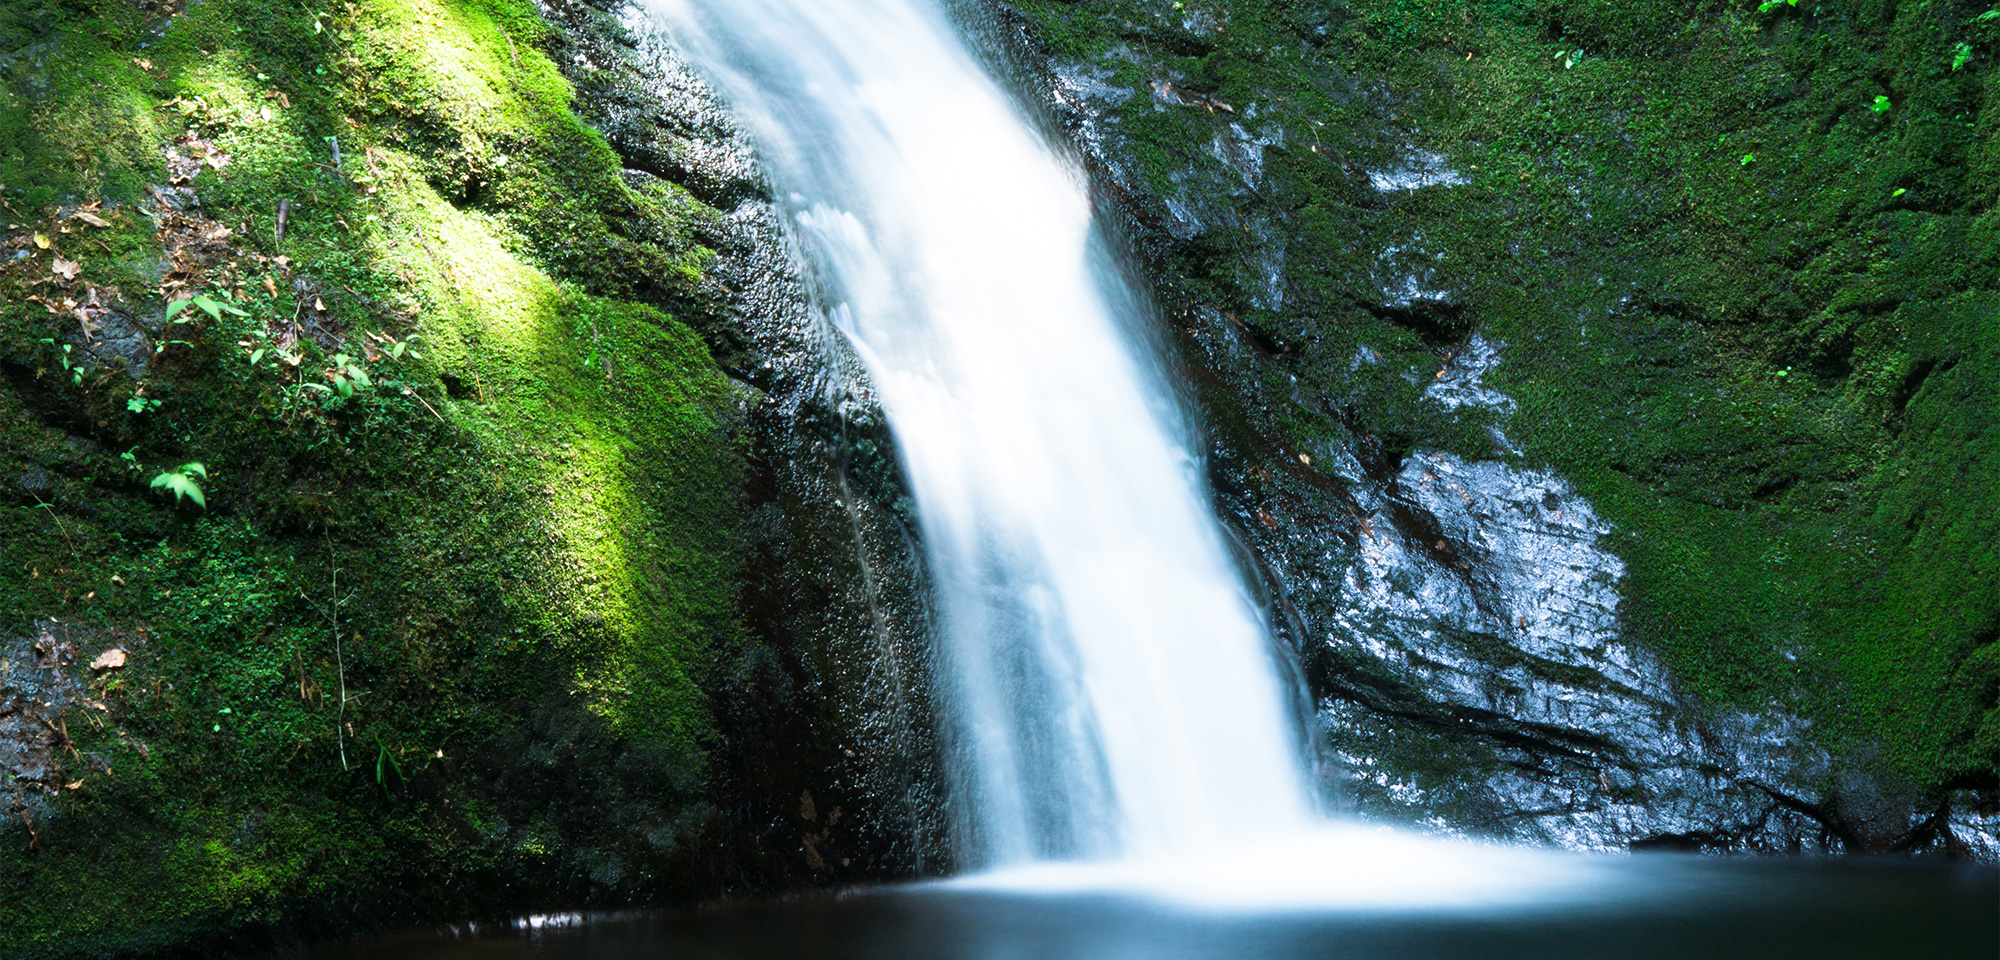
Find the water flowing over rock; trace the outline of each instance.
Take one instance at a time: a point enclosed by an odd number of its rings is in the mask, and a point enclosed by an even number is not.
[[[1074,174],[1035,136],[930,4],[890,0],[840,3],[662,3],[657,7],[727,91],[789,196],[783,206],[806,251],[820,298],[866,362],[894,428],[918,507],[940,613],[938,703],[949,741],[961,864],[976,865],[1187,849],[1301,825],[1308,807],[1264,632],[1229,563],[1192,471],[1178,412],[1159,398],[1165,382],[1147,351],[1146,310],[1105,252]],[[1255,178],[1255,151],[1218,146]]]
[[[1525,838],[1582,849],[1654,846],[1707,850],[1934,849],[1991,857],[1996,844],[1990,817],[1948,802],[1935,815],[1907,792],[1835,760],[1810,725],[1776,701],[1761,709],[1716,706],[1689,695],[1657,656],[1623,640],[1621,534],[1553,470],[1524,461],[1506,426],[1519,404],[1484,381],[1511,353],[1469,322],[1451,250],[1437,247],[1418,220],[1383,213],[1382,204],[1417,204],[1472,182],[1406,122],[1404,95],[1332,68],[1296,81],[1376,121],[1346,124],[1336,140],[1291,146],[1343,164],[1366,232],[1339,237],[1362,294],[1346,308],[1412,334],[1435,355],[1434,366],[1399,372],[1365,342],[1346,355],[1351,378],[1403,378],[1421,393],[1405,414],[1460,440],[1449,450],[1412,445],[1404,425],[1360,419],[1304,385],[1324,331],[1297,302],[1298,213],[1283,184],[1266,182],[1262,146],[1285,143],[1285,129],[1258,117],[1281,107],[1262,92],[1224,108],[1210,78],[1201,92],[1162,45],[1210,49],[1194,26],[1135,27],[1093,58],[1058,55],[1035,31],[1036,17],[990,3],[976,21],[1022,90],[1042,103],[1090,167],[1172,317],[1183,356],[1209,414],[1210,472],[1219,503],[1265,581],[1272,618],[1297,655],[1324,752],[1320,774],[1339,807],[1452,832]],[[1159,128],[1132,104],[1148,102],[1160,125],[1185,131],[1185,154],[1162,161]],[[1284,417],[1336,424],[1321,440],[1301,443],[1273,424]],[[1068,23],[1088,23],[1092,11],[1072,8]]]

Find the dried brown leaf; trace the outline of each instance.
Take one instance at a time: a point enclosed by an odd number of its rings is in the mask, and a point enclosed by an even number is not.
[[[81,266],[79,262],[66,260],[57,255],[52,266],[52,272],[65,280],[74,280],[80,272]]]
[[[127,655],[123,649],[111,648],[100,653],[90,664],[91,669],[98,671],[121,668],[126,665]]]

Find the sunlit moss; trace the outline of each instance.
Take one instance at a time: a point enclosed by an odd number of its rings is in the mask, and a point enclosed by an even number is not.
[[[123,284],[138,315],[159,310],[160,242],[130,204],[165,176],[157,159],[172,137],[192,132],[230,157],[195,176],[202,214],[231,227],[237,296],[253,316],[197,325],[155,363],[143,388],[162,405],[143,416],[124,407],[139,386],[116,374],[69,387],[37,376],[37,338],[64,335],[59,318],[10,300],[0,312],[0,477],[48,476],[43,506],[0,505],[9,563],[0,580],[0,637],[21,635],[30,616],[54,616],[81,631],[144,629],[146,642],[112,699],[117,724],[77,730],[79,749],[106,758],[115,774],[90,774],[42,827],[47,849],[31,859],[11,841],[0,854],[0,941],[26,956],[105,956],[198,943],[367,899],[406,912],[417,892],[484,875],[579,902],[692,883],[676,869],[709,814],[699,798],[715,733],[699,681],[736,634],[737,403],[698,336],[635,293],[694,289],[709,254],[685,239],[688,218],[715,215],[672,188],[667,200],[628,189],[612,151],[569,112],[570,90],[536,43],[545,27],[526,3],[366,3],[315,10],[263,0],[210,0],[160,26],[128,23],[114,31],[62,12],[38,28],[91,82],[19,93],[0,122],[25,127],[37,163],[82,95],[125,106],[145,123],[101,124],[83,167],[133,174],[128,192],[59,164],[1,166],[13,204],[103,201],[112,228],[49,230],[90,281]],[[413,343],[417,353],[372,367],[378,379],[408,386],[304,412],[286,397],[321,382],[330,353],[360,354],[373,333]],[[143,471],[192,458],[211,465],[208,512],[150,497]],[[295,344],[297,365],[248,365],[246,355],[307,314],[318,326]],[[448,895],[421,909],[467,910]],[[646,242],[618,234],[643,220]]]

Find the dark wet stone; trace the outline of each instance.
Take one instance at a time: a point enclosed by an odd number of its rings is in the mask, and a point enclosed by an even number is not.
[[[819,885],[937,873],[950,867],[930,696],[930,621],[913,514],[885,421],[861,363],[808,297],[806,279],[751,149],[715,95],[663,38],[616,0],[556,0],[546,5],[552,21],[563,27],[552,52],[578,90],[578,109],[624,158],[626,182],[640,190],[670,181],[721,211],[706,239],[720,253],[710,270],[726,301],[720,322],[703,329],[712,351],[732,375],[752,434],[742,611],[756,642],[716,673],[717,703],[729,744],[715,798],[729,812],[729,868],[766,886]]]

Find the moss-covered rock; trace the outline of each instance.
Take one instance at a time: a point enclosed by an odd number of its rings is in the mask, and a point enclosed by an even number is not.
[[[1477,651],[1520,647],[1531,628],[1492,587],[1492,549],[1427,535],[1439,518],[1401,477],[1421,453],[1555,471],[1608,523],[1621,640],[1660,656],[1677,690],[1661,721],[1688,730],[1749,716],[1784,719],[1785,783],[1758,779],[1776,768],[1705,759],[1689,768],[1746,785],[1727,845],[1952,846],[1936,810],[1992,813],[1996,795],[1994,644],[2000,623],[1990,403],[2000,371],[1992,128],[1996,21],[1967,5],[1633,4],[1594,0],[1298,3],[1019,0],[1003,18],[1042,56],[1057,102],[1128,221],[1215,424],[1217,493],[1263,556],[1331,718],[1364,703],[1403,737],[1333,734],[1338,749],[1413,771],[1380,802],[1419,818],[1438,815],[1414,781],[1488,783],[1496,769],[1526,770],[1538,788],[1497,803],[1543,824],[1632,805],[1615,788],[1628,754],[1581,751],[1557,738],[1524,752],[1504,701],[1509,684],[1579,690],[1557,675],[1473,684],[1501,700],[1445,706],[1430,692],[1375,698],[1369,668],[1325,651],[1366,648],[1368,631],[1345,620],[1379,515],[1423,570],[1455,571],[1485,640],[1458,639],[1431,613],[1405,619],[1414,643],[1504,677],[1514,670]],[[1483,343],[1498,349],[1481,385],[1502,403],[1457,403],[1445,388]],[[1802,834],[1755,839],[1759,817],[1803,812]]]
[[[735,882],[784,883],[785,871],[729,873],[731,804],[746,796],[726,713],[754,709],[799,682],[793,674],[751,675],[760,655],[742,614],[752,395],[718,368],[701,334],[727,321],[727,293],[710,277],[720,213],[672,182],[637,180],[574,106],[571,83],[546,55],[554,30],[528,3],[360,2],[316,10],[263,0],[214,0],[189,7],[82,2],[10,6],[0,16],[0,177],[6,217],[0,338],[0,636],[35,662],[0,667],[0,694],[38,723],[6,727],[12,766],[49,760],[12,785],[0,838],[0,938],[20,957],[127,955],[245,936],[290,938],[408,917],[710,895]],[[21,676],[63,675],[67,698],[33,698]],[[153,480],[173,473],[192,481],[201,502],[171,496]],[[93,672],[88,662],[113,648],[125,663]]]

